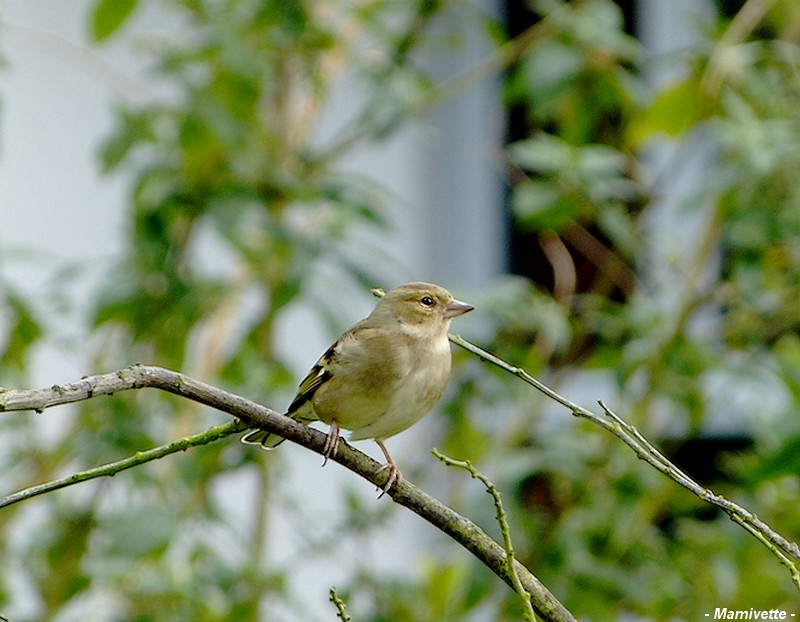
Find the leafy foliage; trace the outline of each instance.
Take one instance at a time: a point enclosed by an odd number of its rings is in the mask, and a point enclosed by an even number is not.
[[[795,372],[789,372],[796,353],[796,237],[797,144],[796,41],[797,13],[786,3],[777,3],[759,31],[733,35],[722,22],[710,45],[685,54],[685,76],[648,96],[639,75],[640,51],[623,31],[622,16],[611,2],[536,3],[539,34],[508,81],[507,99],[520,139],[509,148],[517,246],[516,269],[529,278],[508,280],[489,302],[496,315],[496,336],[486,348],[535,371],[570,397],[614,403],[651,438],[661,436],[679,464],[725,494],[731,489],[761,516],[797,539],[800,522],[762,504],[773,493],[780,503],[797,504],[798,472],[790,457],[797,446]],[[516,492],[516,538],[526,545],[523,559],[577,616],[609,621],[627,615],[656,619],[701,617],[714,602],[744,609],[754,603],[786,608],[797,596],[787,576],[759,543],[622,452],[614,439],[598,438],[597,431],[559,421],[549,408],[512,386],[513,380],[470,369],[471,383],[450,402],[449,454],[480,460],[481,469],[507,476],[501,485]],[[672,199],[673,217],[656,220],[680,228],[682,218],[701,224],[679,258],[652,251],[667,238],[650,224],[681,169],[685,152],[696,147],[699,135],[712,146],[700,181],[682,204]],[[664,144],[667,136],[674,154],[664,185],[645,183],[641,149]],[[755,585],[744,577],[756,567],[769,578]],[[488,422],[485,413],[506,413],[502,424]],[[667,261],[650,266],[653,256]]]
[[[379,230],[387,225],[378,185],[340,170],[340,161],[351,149],[389,134],[410,105],[393,94],[426,91],[427,80],[408,60],[419,42],[416,34],[437,11],[438,3],[390,3],[330,11],[316,2],[188,2],[167,0],[154,7],[184,26],[180,39],[151,41],[154,96],[146,105],[119,107],[117,125],[99,155],[106,172],[125,170],[133,175],[126,246],[96,297],[92,321],[96,369],[107,369],[145,360],[180,369],[202,369],[203,377],[254,397],[283,395],[293,381],[275,348],[276,323],[305,296],[333,296],[347,279],[371,287],[388,276],[379,265],[348,249],[353,224]],[[108,619],[211,620],[258,619],[259,598],[289,599],[284,589],[285,574],[265,566],[266,534],[260,525],[244,531],[224,510],[217,493],[227,479],[255,477],[261,484],[251,501],[253,521],[267,513],[270,474],[261,455],[221,444],[196,451],[154,469],[139,469],[106,485],[87,486],[77,498],[55,496],[42,502],[49,537],[18,551],[42,619],[53,618],[85,603],[110,601]],[[12,488],[118,458],[192,431],[221,417],[162,395],[120,395],[109,401],[81,406],[49,446],[33,451],[36,427],[30,426],[2,464],[14,465],[3,485]],[[26,301],[5,290],[3,324],[12,330],[3,344],[1,365],[20,370],[43,331]],[[96,1],[90,17],[90,35],[99,43],[120,35],[143,3]],[[340,122],[329,143],[321,144],[315,131],[330,112],[330,99],[345,80],[362,92],[357,118]],[[318,306],[324,321],[340,324],[336,311]],[[5,513],[2,531],[18,516],[13,509]],[[360,51],[367,43],[376,53],[368,59]],[[329,282],[313,277],[323,266]],[[0,606],[11,597],[1,592]]]
[[[682,77],[652,90],[642,79],[648,61],[611,0],[532,2],[529,31],[508,33],[526,42],[502,79],[513,140],[507,151],[516,277],[501,278],[478,304],[491,323],[484,346],[537,374],[575,400],[604,398],[706,484],[736,498],[788,537],[798,540],[800,359],[800,209],[797,9],[791,0],[774,2],[746,31],[734,14],[708,26],[707,42],[681,54]],[[292,382],[274,344],[280,317],[317,294],[319,266],[367,287],[383,280],[375,260],[346,252],[354,226],[386,227],[378,185],[343,173],[340,163],[350,149],[396,132],[438,93],[414,57],[431,42],[430,23],[440,10],[470,8],[466,2],[237,2],[164,0],[157,5],[184,24],[184,38],[154,44],[155,80],[170,93],[141,107],[120,107],[117,126],[100,154],[107,171],[133,170],[128,245],[98,296],[93,317],[96,368],[105,370],[139,359],[192,372],[250,396],[273,395]],[[449,456],[472,460],[502,488],[518,556],[579,618],[698,619],[713,606],[788,608],[797,598],[783,568],[751,536],[627,454],[615,439],[570,420],[514,381],[456,352],[457,371],[439,444]],[[0,525],[1,559],[19,559],[23,569],[0,567],[0,608],[15,600],[11,586],[22,575],[43,619],[68,618],[70,610],[100,603],[109,620],[255,620],[264,601],[304,612],[288,585],[309,565],[330,555],[332,538],[357,542],[383,526],[392,506],[365,506],[355,495],[344,500],[345,519],[323,531],[276,482],[282,466],[219,443],[66,495],[41,500],[35,540],[22,540],[25,510],[6,509]],[[125,455],[191,431],[217,416],[165,396],[123,395],[80,409],[57,439],[42,442],[35,428],[4,418],[3,486],[21,486]],[[335,582],[354,620],[519,620],[517,596],[446,542],[434,545],[410,576],[387,576],[361,554]],[[19,378],[44,330],[33,305],[3,288],[0,370]],[[490,502],[462,473],[427,469],[410,476],[422,485],[429,476],[455,507],[496,534]],[[279,507],[309,539],[304,559],[276,567],[265,562],[267,507]],[[98,43],[119,36],[143,3],[96,1],[89,28]],[[247,522],[227,514],[218,494],[228,478],[254,477]],[[356,111],[323,141],[317,133],[341,84],[360,94]],[[696,185],[665,220],[663,204],[698,147],[708,154]],[[650,150],[667,144],[672,162],[662,178],[651,179]],[[669,248],[663,227],[677,227],[691,221],[691,238]],[[493,22],[487,28],[496,35],[517,27]]]

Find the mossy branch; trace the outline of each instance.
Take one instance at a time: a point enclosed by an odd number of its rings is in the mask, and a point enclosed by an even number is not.
[[[8,506],[33,497],[100,477],[110,477],[120,472],[189,448],[206,444],[245,430],[249,427],[239,420],[234,420],[223,425],[214,427],[204,432],[179,439],[173,442],[147,450],[138,452],[126,458],[83,471],[38,485],[30,487],[0,498],[0,508]],[[0,622],[4,619],[0,615]]]

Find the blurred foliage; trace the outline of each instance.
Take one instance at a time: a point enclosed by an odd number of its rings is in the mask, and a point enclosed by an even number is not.
[[[3,284],[1,304],[2,318],[5,330],[4,338],[0,345],[0,368],[5,373],[3,377],[21,379],[29,361],[30,353],[43,336],[43,328],[34,311],[28,303],[8,284]]]
[[[509,73],[505,89],[513,142],[508,150],[515,231],[514,270],[524,278],[506,279],[479,307],[495,312],[495,337],[482,345],[508,360],[522,364],[574,401],[611,403],[706,485],[744,504],[792,540],[800,538],[800,519],[786,510],[800,502],[798,391],[798,191],[800,17],[793,2],[747,3],[769,9],[754,21],[734,12],[707,27],[707,41],[671,60],[679,77],[652,88],[645,75],[652,63],[627,32],[622,12],[611,1],[536,2],[523,15],[540,33]],[[508,379],[471,364],[466,371],[471,384],[449,402],[448,453],[478,461],[500,486],[515,493],[516,547],[522,558],[580,619],[615,620],[626,615],[648,619],[699,619],[715,605],[746,609],[754,605],[790,609],[798,596],[785,571],[761,545],[720,514],[639,463],[612,438],[604,438],[586,424],[570,424],[549,405]],[[669,154],[666,173],[647,178],[654,146]],[[476,490],[466,508],[492,528],[485,501]],[[689,167],[703,167],[689,191],[673,189]],[[666,223],[685,233],[684,220],[697,227],[677,241],[658,228]],[[486,412],[504,413],[503,424],[491,421]],[[519,13],[511,31],[526,32]],[[707,158],[692,157],[698,148]]]
[[[102,147],[99,158],[106,172],[122,171],[132,178],[127,243],[96,296],[91,322],[92,371],[104,371],[142,360],[189,372],[256,399],[285,399],[296,383],[275,347],[276,325],[290,309],[314,307],[332,333],[346,327],[342,309],[318,302],[340,296],[348,283],[364,291],[391,278],[377,246],[353,247],[352,228],[383,231],[387,225],[382,187],[343,169],[342,161],[352,150],[390,134],[431,87],[412,57],[425,42],[419,35],[440,8],[440,2],[344,3],[182,0],[112,2],[96,0],[87,19],[88,34],[99,46],[124,35],[137,15],[153,10],[181,36],[135,35],[151,66],[146,104],[117,106],[117,125]],[[289,602],[285,572],[263,564],[267,547],[264,519],[271,496],[264,452],[246,451],[236,443],[219,444],[105,482],[87,486],[76,495],[55,496],[41,502],[43,537],[14,550],[25,571],[16,570],[36,605],[36,619],[70,619],[71,613],[102,604],[108,620],[259,620],[259,598]],[[2,458],[4,489],[13,489],[122,457],[220,421],[222,415],[159,394],[119,395],[110,400],[81,405],[57,433],[41,434],[36,423],[3,418],[4,433],[15,433]],[[3,384],[22,384],[30,350],[44,337],[34,306],[3,287],[2,322],[8,337],[0,342]],[[219,489],[238,477],[236,487],[259,491],[247,500],[253,524],[243,527],[228,514]],[[23,526],[24,508],[9,508],[0,523],[4,560],[14,542],[31,536]],[[346,119],[332,117],[332,101],[354,92]],[[13,597],[4,570],[0,568],[0,612]]]
[[[653,87],[645,76],[652,65],[615,2],[544,0],[512,4],[514,19],[483,24],[501,46],[511,37],[529,38],[502,81],[512,143],[507,150],[515,277],[502,278],[477,303],[493,325],[482,345],[585,404],[602,397],[707,485],[745,505],[790,539],[800,539],[800,418],[800,176],[800,16],[793,0],[762,3],[765,11],[749,21],[727,3],[700,43],[670,60],[680,69],[670,81]],[[180,39],[149,41],[154,83],[166,93],[143,106],[123,107],[100,156],[107,170],[133,172],[128,245],[98,296],[93,318],[94,370],[103,371],[140,360],[177,368],[257,399],[290,390],[294,381],[274,345],[280,317],[349,281],[365,288],[385,282],[374,256],[349,249],[354,226],[386,227],[379,185],[343,172],[339,165],[351,148],[381,139],[407,124],[437,90],[415,60],[434,37],[427,26],[447,7],[487,21],[467,2],[302,2],[183,0],[97,1],[87,23],[97,44],[125,35],[131,19],[152,4],[181,26]],[[37,502],[33,517],[22,507],[4,509],[0,530],[0,563],[0,611],[15,600],[19,582],[37,603],[37,620],[72,620],[91,608],[104,620],[255,620],[278,603],[300,620],[306,608],[291,588],[306,567],[333,554],[331,540],[360,542],[384,524],[392,504],[364,505],[355,494],[344,499],[345,519],[323,528],[279,485],[280,465],[230,443],[221,443]],[[697,619],[714,607],[788,609],[798,600],[784,568],[749,534],[634,458],[617,440],[571,419],[515,380],[459,353],[439,446],[452,457],[470,459],[502,489],[519,557],[579,619]],[[56,438],[17,417],[0,421],[6,450],[0,457],[4,488],[14,489],[134,452],[196,430],[219,416],[169,397],[127,394],[79,409]],[[522,616],[514,593],[452,543],[444,542],[401,577],[377,571],[363,554],[332,579],[354,620],[516,620]],[[6,336],[0,343],[3,385],[23,378],[32,348],[47,334],[34,305],[3,286],[0,311]],[[491,503],[480,486],[457,471],[409,468],[410,479],[446,492],[445,500],[497,536]],[[287,515],[308,538],[300,559],[273,566],[265,562],[268,506]],[[228,477],[254,476],[257,493],[248,499],[245,525],[219,497]],[[318,138],[328,107],[343,88],[360,96],[326,142]],[[669,203],[677,177],[689,166],[702,166],[691,193]],[[651,176],[651,149],[666,149],[671,163],[662,176]],[[342,324],[334,309],[316,306],[333,333]],[[684,232],[691,223],[691,235],[664,236],[664,221]]]

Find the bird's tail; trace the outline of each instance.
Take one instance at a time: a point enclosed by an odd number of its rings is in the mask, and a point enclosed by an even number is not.
[[[275,448],[287,439],[277,434],[260,429],[256,429],[248,432],[241,437],[241,441],[248,444],[260,444],[266,449],[270,450]],[[290,410],[285,415],[307,425],[318,419],[312,412],[307,412],[303,409],[297,410]]]
[[[266,449],[273,449],[283,442],[285,438],[265,430],[258,429],[249,432],[240,438],[243,443],[254,444],[260,444]]]

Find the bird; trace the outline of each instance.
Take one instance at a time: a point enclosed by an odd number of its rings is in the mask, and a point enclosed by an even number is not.
[[[337,454],[341,429],[350,430],[349,441],[374,439],[387,461],[380,469],[390,471],[381,496],[403,480],[403,476],[383,442],[408,428],[429,412],[442,396],[450,376],[451,356],[448,333],[452,319],[473,310],[473,305],[455,299],[447,289],[433,283],[413,282],[397,286],[381,297],[370,314],[343,333],[317,361],[300,384],[286,415],[306,424],[319,420],[330,426],[323,449],[324,463]],[[285,439],[274,433],[258,429],[245,434],[241,440],[246,443],[259,444],[268,449],[276,447]]]

